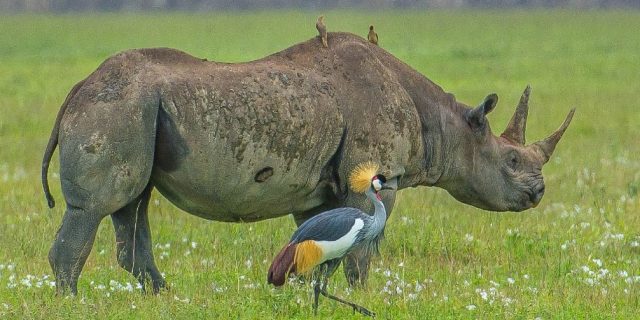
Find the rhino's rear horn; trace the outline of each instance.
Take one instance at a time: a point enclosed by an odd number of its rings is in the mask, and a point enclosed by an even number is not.
[[[507,139],[520,145],[525,145],[525,136],[526,124],[528,113],[528,102],[531,88],[528,84],[521,97],[518,105],[509,123],[504,131],[501,135],[502,137]]]
[[[552,134],[544,140],[537,142],[533,145],[541,150],[544,156],[544,164],[548,161],[554,151],[557,144],[562,137],[567,128],[572,120],[575,111],[574,107],[568,114],[561,126]]]

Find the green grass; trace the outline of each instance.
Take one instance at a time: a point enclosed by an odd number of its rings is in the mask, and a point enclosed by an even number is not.
[[[357,12],[326,12],[328,28],[365,35],[370,22],[377,28],[382,46],[467,103],[474,106],[492,91],[502,98],[489,120],[497,134],[505,126],[525,85],[533,86],[528,141],[539,140],[558,126],[571,106],[578,108],[574,121],[544,172],[548,191],[539,207],[519,214],[487,212],[458,203],[442,189],[420,188],[401,191],[387,228],[387,236],[374,263],[368,287],[347,293],[345,278],[339,273],[333,277],[331,290],[377,312],[381,319],[423,319],[428,318],[601,319],[637,317],[640,304],[640,112],[637,104],[640,91],[640,11],[491,11]],[[311,290],[303,284],[276,290],[266,284],[266,272],[271,259],[294,230],[293,220],[287,217],[251,224],[207,222],[178,210],[158,194],[153,195],[150,211],[156,259],[172,289],[155,297],[125,289],[135,279],[117,266],[111,220],[105,218],[79,284],[78,298],[58,298],[47,284],[52,275],[46,257],[65,208],[47,209],[39,179],[42,153],[59,107],[70,88],[112,54],[127,48],[169,46],[212,60],[233,62],[257,59],[315,35],[315,12],[272,12],[189,14],[21,15],[0,17],[0,318],[112,318],[116,319],[199,318],[310,318],[311,314]],[[322,300],[318,318],[361,318],[343,306]],[[50,175],[54,196],[61,203],[56,155]]]

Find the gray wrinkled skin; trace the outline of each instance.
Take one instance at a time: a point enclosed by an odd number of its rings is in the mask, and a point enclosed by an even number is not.
[[[166,285],[154,263],[147,214],[148,197],[154,187],[179,208],[205,219],[234,222],[250,222],[292,214],[299,225],[313,214],[332,208],[350,206],[370,211],[370,204],[364,196],[350,192],[346,183],[348,174],[358,163],[369,160],[380,162],[383,174],[400,189],[422,185],[443,187],[460,201],[485,209],[499,211],[522,211],[537,204],[544,190],[541,171],[559,138],[544,146],[527,146],[510,136],[495,137],[491,132],[485,117],[498,100],[489,96],[478,108],[470,109],[389,53],[359,37],[345,33],[330,33],[328,49],[316,38],[254,62],[235,64],[210,62],[167,48],[130,50],[107,59],[98,69],[74,87],[61,109],[43,160],[43,182],[52,207],[45,175],[52,152],[59,143],[62,188],[67,208],[49,257],[60,291],[76,293],[77,279],[92,246],[99,221],[110,214],[115,226],[119,264],[156,292]],[[357,254],[347,259],[345,271],[351,284],[366,279],[370,257]],[[382,196],[389,211],[394,207],[395,191],[385,191]]]

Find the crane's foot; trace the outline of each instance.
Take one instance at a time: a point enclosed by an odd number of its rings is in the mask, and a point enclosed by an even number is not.
[[[366,316],[375,317],[375,313],[361,306],[351,302],[342,299],[333,295],[329,294],[326,290],[326,286],[320,289],[320,293],[326,297],[333,300],[347,305],[353,308],[354,312],[357,311],[362,314]]]
[[[375,312],[373,312],[361,306],[353,304],[353,308],[354,312],[356,311],[363,315],[368,316],[375,318],[376,315]]]

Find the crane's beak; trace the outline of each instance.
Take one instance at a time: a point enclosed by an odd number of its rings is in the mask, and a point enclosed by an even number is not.
[[[384,183],[382,185],[381,190],[397,190],[399,177],[395,177],[390,179],[389,179]]]
[[[383,184],[382,185],[380,190],[396,190],[397,188],[397,179],[392,179]]]

